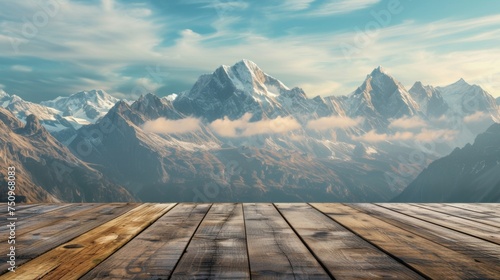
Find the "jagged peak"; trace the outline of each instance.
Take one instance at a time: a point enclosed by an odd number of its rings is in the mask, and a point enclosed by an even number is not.
[[[373,76],[379,74],[383,74],[388,75],[388,71],[387,73],[386,69],[379,65],[379,66],[374,69],[371,73],[370,75]]]

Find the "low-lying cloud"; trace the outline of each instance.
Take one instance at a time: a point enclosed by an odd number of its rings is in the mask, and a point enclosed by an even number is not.
[[[409,132],[411,131],[396,132],[392,134],[383,133],[381,134],[376,133],[374,130],[368,132],[360,136],[355,136],[351,138],[356,141],[374,143],[388,141],[406,141],[413,140],[421,142],[429,142],[439,140],[449,141],[453,141],[458,132],[453,130],[441,129],[434,130],[425,128],[418,132]]]
[[[301,125],[292,117],[278,117],[274,119],[267,119],[255,122],[250,122],[252,115],[249,112],[237,120],[231,120],[226,117],[225,118],[216,120],[211,123],[210,126],[218,135],[225,137],[234,137],[251,136],[261,134],[268,134],[285,133],[294,130],[300,129]]]
[[[143,126],[143,131],[159,134],[165,134],[163,135],[172,134],[182,134],[192,132],[200,129],[200,120],[192,117],[176,120],[171,120],[164,118],[158,118],[158,119],[146,122]]]
[[[418,117],[410,117],[412,118],[407,117],[403,117],[392,121],[389,126],[391,128],[413,129],[417,128],[421,128],[427,126],[427,124],[425,121]]]
[[[362,118],[358,118],[354,119],[347,117],[335,116],[331,116],[329,117],[324,117],[314,120],[309,121],[307,125],[307,128],[315,130],[321,130],[319,131],[335,128],[346,128],[355,126],[361,123],[362,122]]]

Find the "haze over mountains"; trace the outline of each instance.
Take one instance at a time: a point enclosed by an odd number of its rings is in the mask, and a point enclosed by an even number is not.
[[[103,182],[110,182],[108,190],[119,192],[117,199],[127,199],[127,193],[116,186],[122,186],[138,200],[149,201],[387,201],[400,194],[429,163],[474,140],[475,136],[500,120],[498,101],[477,85],[470,85],[462,79],[446,87],[434,87],[417,82],[408,90],[381,67],[374,69],[355,91],[346,96],[316,97],[310,98],[301,88],[289,88],[277,79],[267,74],[251,61],[243,60],[232,66],[220,66],[213,73],[202,75],[190,90],[163,99],[148,93],[132,103],[119,101],[101,90],[95,90],[36,104],[24,101],[18,97],[0,92],[0,104],[22,119],[31,114],[36,115],[45,128],[68,147],[80,163],[103,175]],[[76,196],[78,200],[109,199],[102,193],[100,198]],[[52,190],[45,191],[61,200],[70,199]],[[27,173],[39,174],[37,166],[25,169]],[[78,189],[76,183],[67,182],[66,187]],[[38,154],[37,148],[33,147],[31,153]],[[485,199],[479,193],[477,199]],[[50,145],[61,145],[55,141]]]

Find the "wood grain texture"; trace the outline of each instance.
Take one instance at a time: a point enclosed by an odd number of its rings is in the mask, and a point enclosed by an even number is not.
[[[272,204],[266,204],[262,203],[256,204],[243,204],[247,236],[247,241],[251,274],[251,279],[330,279],[330,277],[289,226]]]
[[[496,227],[500,227],[500,217],[493,215],[485,213],[481,213],[451,206],[447,204],[420,204],[419,202],[418,206],[421,207],[445,214],[454,216],[480,223],[485,224]]]
[[[85,211],[90,209],[94,209],[100,205],[96,204],[75,204],[70,206],[56,209],[53,209],[52,211],[41,214],[34,217],[24,218],[18,219],[16,225],[17,232],[17,237],[21,237],[37,229],[49,227],[50,226],[62,222],[63,220],[70,219],[76,215],[78,215]],[[2,227],[2,229],[0,232],[0,246],[7,239],[7,235],[3,235],[3,230],[9,230]]]
[[[448,203],[447,205],[458,208],[465,209],[479,213],[487,214],[492,215],[498,217],[500,217],[500,203],[488,203],[490,204],[482,203]]]
[[[21,222],[29,218],[56,210],[71,206],[71,204],[39,204],[28,207],[27,207],[15,212],[15,216],[19,222]],[[7,206],[5,206],[5,210],[4,217],[8,217],[7,210]],[[1,228],[3,229],[0,229],[0,234],[5,229]]]
[[[82,211],[75,215],[61,219],[61,220],[46,227],[37,229],[25,234],[22,234],[17,238],[16,245],[18,255],[16,262],[18,266],[68,241],[96,227],[113,219],[137,206],[136,204],[112,203],[110,204],[101,204],[89,209]],[[8,263],[2,262],[0,265],[0,271],[4,271],[8,268]],[[69,210],[69,208],[64,208],[63,210]]]
[[[142,204],[123,215],[85,233],[66,243],[61,245],[30,261],[19,267],[15,273],[8,273],[0,276],[0,279],[38,279],[42,277],[47,277],[47,279],[77,279],[115,252],[118,249],[172,208],[176,204]]]
[[[500,246],[459,232],[417,219],[407,215],[372,204],[350,204],[348,205],[393,225],[408,231],[467,256],[479,262],[489,265],[492,269],[500,271],[499,263],[500,265]]]
[[[176,206],[106,260],[98,265],[80,279],[169,279],[175,266],[184,252],[194,232],[205,216],[210,208],[210,204],[187,204],[183,203]]]
[[[196,232],[175,270],[172,276],[173,279],[250,279],[249,263],[247,255],[245,230],[242,205],[233,203],[234,204],[214,204]]]
[[[278,203],[276,206],[291,226],[314,253],[317,257],[336,279],[379,279],[383,278],[390,279],[424,279],[420,275],[397,261],[326,216],[309,205],[301,203],[293,204],[286,204]]]
[[[315,204],[312,206],[321,211],[339,223],[353,231],[366,240],[430,278],[437,279],[498,279],[500,275],[497,270],[492,270],[489,266],[475,261],[475,260],[432,241],[383,221],[346,205],[334,204]]]
[[[429,222],[474,236],[494,243],[500,246],[500,228],[487,225],[451,215],[441,213],[431,210],[416,206],[417,205],[394,203],[387,204],[377,204],[383,207],[421,219]]]

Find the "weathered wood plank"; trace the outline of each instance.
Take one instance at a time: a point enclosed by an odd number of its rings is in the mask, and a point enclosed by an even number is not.
[[[16,215],[27,209],[39,205],[37,204],[18,204],[14,206],[11,207],[14,208]],[[1,203],[0,206],[0,217],[6,217],[10,216],[8,212],[8,207],[7,203]]]
[[[10,273],[0,276],[0,279],[37,279],[43,277],[47,277],[47,279],[77,279],[101,262],[134,237],[145,228],[154,222],[165,213],[172,208],[175,204],[143,204],[120,216],[84,234],[77,237],[69,242],[65,243],[26,263],[17,269],[15,273]]]
[[[57,222],[45,227],[39,228],[24,234],[20,234],[16,239],[16,246],[17,250],[16,265],[18,266],[86,232],[100,225],[113,219],[137,206],[137,204],[113,203],[111,204],[83,204],[86,208],[78,207],[77,203],[74,207],[59,209],[62,211],[77,208],[81,210],[76,213],[69,213],[71,216],[63,215],[59,220],[55,219]],[[4,260],[3,255],[0,259],[0,273],[6,271],[9,266]],[[38,219],[43,216],[37,216]],[[4,244],[1,242],[0,247]]]
[[[243,204],[247,238],[247,243],[249,256],[251,275],[251,279],[330,279],[330,277],[289,226],[272,204],[248,204]]]
[[[98,204],[75,204],[70,206],[62,208],[55,209],[49,212],[44,213],[36,216],[23,219],[18,219],[16,222],[16,234],[18,238],[29,233],[30,232],[37,229],[47,227],[51,225],[56,224],[60,222],[65,219],[67,219],[84,211],[98,207]],[[6,239],[7,241],[6,235],[2,234],[4,230],[9,230],[2,227],[0,231],[0,246]]]
[[[15,216],[19,222],[20,221],[21,221],[29,218],[56,210],[71,206],[72,205],[67,203],[65,204],[38,204],[34,205],[31,207],[27,207],[15,212]],[[9,214],[3,213],[5,217]],[[5,208],[5,211],[7,211],[7,208]]]
[[[407,264],[427,276],[434,279],[468,279],[477,278],[486,279],[495,279],[500,277],[498,271],[492,269],[487,265],[477,262],[473,259],[452,250],[388,223],[346,205],[334,204],[320,204],[314,203],[313,206],[344,226],[356,233],[366,240]]]
[[[459,208],[477,212],[480,213],[492,215],[498,217],[500,217],[500,203],[450,203],[447,205]]]
[[[479,223],[458,217],[441,213],[409,204],[391,203],[386,204],[377,204],[383,207],[397,211],[408,215],[417,218],[445,227],[461,232],[486,240],[494,243],[500,245],[500,230],[499,228]]]
[[[115,253],[84,275],[81,279],[168,279],[186,248],[192,236],[210,208],[210,204],[187,204],[183,203],[176,206],[160,218],[153,224],[137,236]]]
[[[373,279],[384,278],[407,279],[425,279],[414,271],[403,265],[388,255],[348,230],[309,205],[301,203],[293,204],[284,204],[280,203],[275,205],[292,227],[313,252],[317,257],[336,279]]]
[[[459,208],[446,204],[422,204],[415,204],[417,206],[436,211],[444,214],[451,215],[465,219],[480,223],[485,224],[496,227],[500,227],[500,217],[495,216],[490,214],[480,213],[464,209]]]
[[[176,268],[172,276],[173,279],[249,279],[250,275],[247,251],[246,246],[246,239],[242,205],[234,203],[232,204],[214,204],[204,219],[199,227]]]
[[[430,240],[469,257],[479,262],[487,264],[493,269],[500,271],[499,263],[500,265],[500,246],[462,233],[415,218],[406,215],[395,211],[371,204],[348,204],[353,207],[381,220]]]

